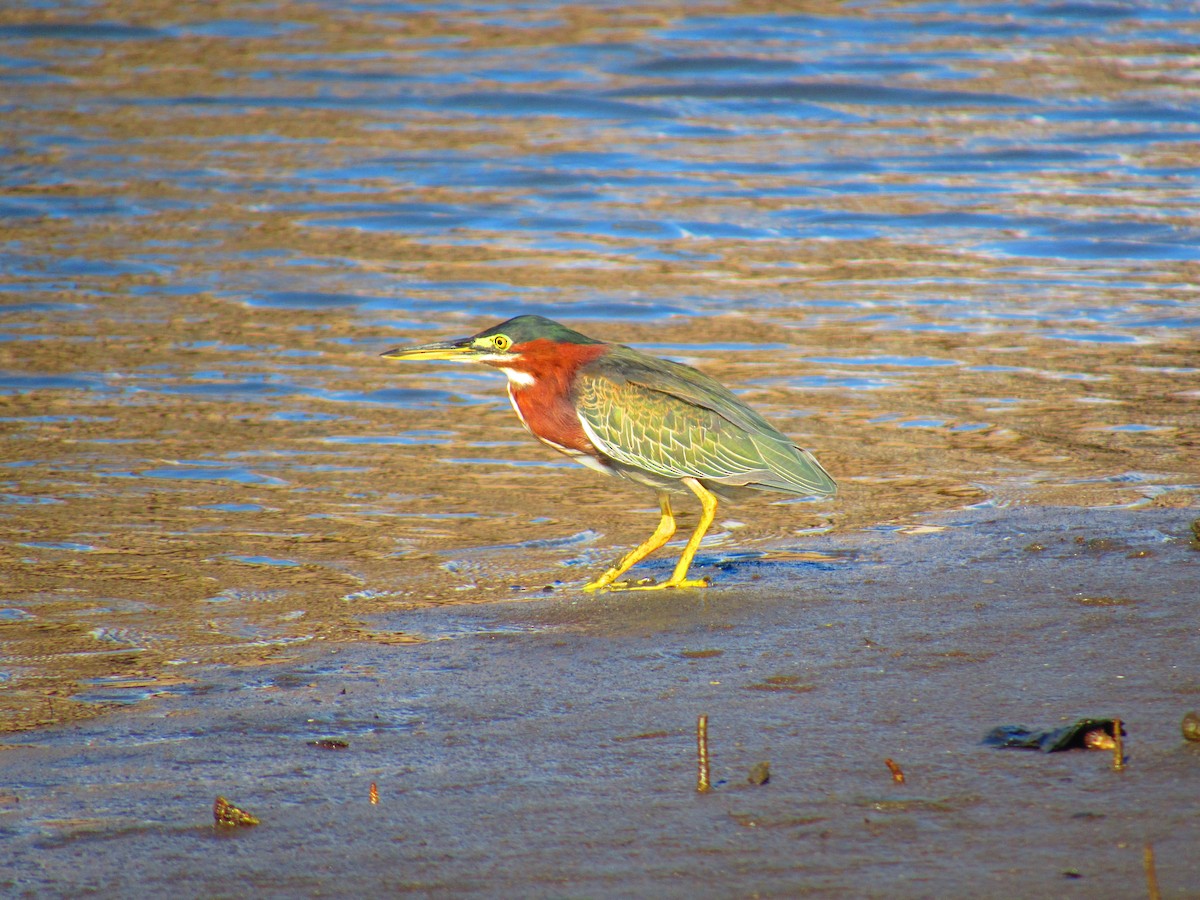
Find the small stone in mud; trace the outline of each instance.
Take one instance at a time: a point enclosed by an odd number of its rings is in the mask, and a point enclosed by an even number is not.
[[[320,739],[309,741],[307,745],[329,750],[341,750],[348,749],[350,745],[347,741],[336,739]]]
[[[1182,734],[1185,740],[1192,742],[1200,742],[1200,714],[1195,711],[1190,711],[1182,718],[1181,728]]]
[[[215,801],[213,811],[216,825],[223,827],[248,827],[260,825],[260,819],[232,804],[224,797],[218,796]]]
[[[769,761],[760,761],[753,766],[750,771],[747,779],[750,784],[759,786],[767,784],[770,779]]]

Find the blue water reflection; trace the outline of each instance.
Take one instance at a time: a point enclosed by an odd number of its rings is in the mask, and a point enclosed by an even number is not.
[[[491,321],[532,311],[704,364],[792,412],[818,394],[824,417],[843,426],[880,413],[970,435],[992,402],[1035,406],[1046,382],[1107,385],[1115,404],[1175,394],[1177,373],[1194,369],[1182,344],[1200,328],[1200,230],[1194,212],[1200,175],[1200,98],[1194,88],[1195,16],[1185,3],[864,3],[800,13],[715,5],[693,9],[603,5],[581,17],[570,4],[536,1],[509,5],[374,3],[195,8],[182,15],[139,3],[98,9],[84,2],[36,6],[0,24],[0,75],[10,88],[2,102],[12,139],[0,154],[0,397],[22,407],[4,419],[22,432],[13,455],[34,454],[38,429],[110,426],[83,440],[111,451],[142,436],[98,403],[216,405],[205,420],[216,442],[245,419],[285,432],[337,427],[316,444],[355,439],[354,416],[503,407],[497,378],[425,367],[384,370],[377,353],[397,344],[468,334]],[[975,409],[929,410],[959,386]],[[1088,423],[1136,438],[1141,419]],[[1109,372],[1161,380],[1154,389]],[[422,433],[405,419],[396,434]]]

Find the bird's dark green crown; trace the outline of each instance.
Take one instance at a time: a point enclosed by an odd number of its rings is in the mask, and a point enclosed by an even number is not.
[[[521,315],[494,326],[474,335],[472,339],[484,338],[499,334],[506,335],[515,344],[521,344],[540,339],[547,340],[558,343],[583,344],[598,344],[603,342],[586,336],[550,319],[537,315]]]

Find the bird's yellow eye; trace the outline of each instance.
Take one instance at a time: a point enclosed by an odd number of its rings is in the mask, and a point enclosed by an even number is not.
[[[492,344],[497,350],[502,352],[506,351],[511,347],[512,343],[511,339],[504,334],[492,336]]]

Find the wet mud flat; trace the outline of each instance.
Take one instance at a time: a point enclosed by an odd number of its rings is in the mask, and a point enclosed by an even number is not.
[[[494,604],[397,609],[364,622],[372,640],[307,647],[269,666],[197,666],[193,688],[93,720],[10,736],[1,752],[0,833],[6,859],[0,890],[13,897],[170,891],[178,897],[378,894],[508,896],[1138,896],[1144,893],[1143,848],[1153,845],[1163,897],[1190,896],[1199,882],[1200,745],[1184,742],[1178,723],[1200,700],[1195,607],[1200,561],[1190,528],[1195,509],[1014,508],[944,512],[915,527],[814,536],[808,555],[701,556],[699,569],[717,576],[712,589],[668,594],[498,593]],[[1125,770],[1114,772],[1111,752],[997,750],[980,743],[996,724],[1052,728],[1089,716],[1119,716],[1127,726]],[[210,810],[220,794],[262,819],[256,828],[216,829]],[[707,714],[713,790],[697,794],[696,718]],[[767,760],[771,780],[756,786],[747,775]],[[902,768],[906,782],[895,783],[884,759]]]

